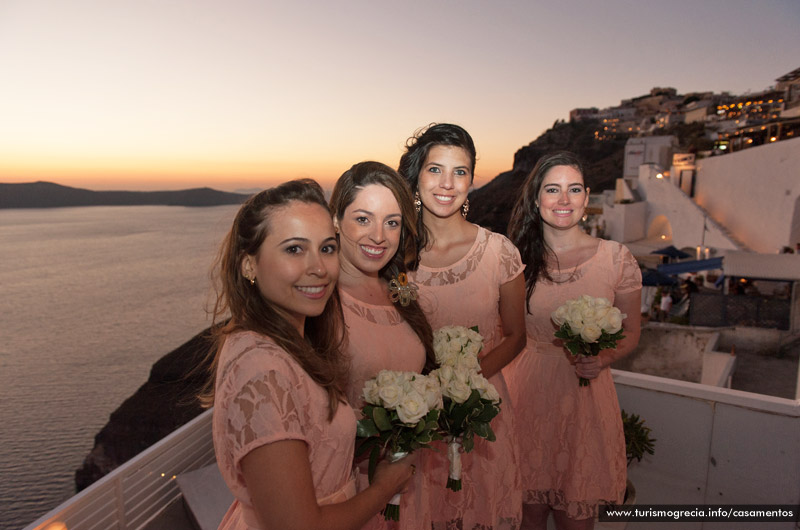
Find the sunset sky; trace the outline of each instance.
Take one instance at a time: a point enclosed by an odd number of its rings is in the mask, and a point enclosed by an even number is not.
[[[93,189],[171,189],[206,186],[227,190],[262,188],[290,178],[313,177],[327,185],[355,162],[374,158],[395,167],[408,137],[419,127],[434,121],[459,123],[474,135],[479,155],[476,186],[511,168],[515,151],[533,140],[574,107],[606,107],[646,93],[654,86],[673,86],[680,94],[695,91],[757,92],[774,84],[776,78],[800,66],[800,0],[624,0],[584,1],[488,0],[408,1],[102,0],[1,0],[0,5],[0,182],[50,181]]]

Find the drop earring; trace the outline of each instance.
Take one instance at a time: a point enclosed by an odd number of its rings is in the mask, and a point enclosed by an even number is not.
[[[421,212],[421,208],[422,204],[420,196],[419,191],[416,191],[414,197],[414,207],[416,212],[419,213]]]
[[[461,209],[462,211],[462,218],[466,218],[469,211],[469,199],[467,199],[464,204],[463,204]]]

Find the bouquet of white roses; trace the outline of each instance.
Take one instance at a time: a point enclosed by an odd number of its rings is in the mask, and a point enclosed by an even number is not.
[[[602,297],[596,298],[583,294],[580,298],[567,301],[551,313],[551,319],[560,328],[555,333],[556,337],[563,340],[565,346],[572,355],[597,356],[602,349],[615,349],[618,341],[624,338],[622,331],[622,320],[627,317],[607,299]],[[588,379],[579,378],[579,386],[586,386],[590,383]]]
[[[366,382],[363,391],[363,396],[367,404],[362,409],[363,419],[358,421],[357,436],[364,439],[357,448],[357,456],[369,452],[369,470],[368,475],[371,482],[379,457],[384,453],[390,461],[397,461],[417,449],[430,447],[430,441],[442,439],[438,432],[438,420],[442,402],[442,395],[438,379],[412,372],[403,372],[383,370]],[[383,512],[386,520],[399,520],[399,504],[401,495],[397,494],[389,502]]]
[[[443,410],[439,417],[439,423],[442,433],[446,435],[448,442],[448,457],[450,464],[447,487],[455,492],[461,490],[461,464],[459,448],[463,445],[464,452],[470,452],[474,446],[474,434],[494,442],[495,436],[490,426],[490,422],[500,411],[500,397],[494,386],[481,374],[477,356],[483,345],[483,338],[476,330],[459,326],[448,326],[434,332],[434,350],[439,368],[431,372],[430,376],[435,376],[441,385],[443,400]]]

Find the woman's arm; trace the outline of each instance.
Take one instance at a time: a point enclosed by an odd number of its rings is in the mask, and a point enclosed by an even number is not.
[[[262,527],[292,530],[348,530],[361,528],[369,519],[380,511],[394,494],[402,490],[412,473],[413,457],[408,457],[391,464],[383,462],[378,465],[373,482],[367,489],[348,500],[340,503],[322,506],[317,505],[306,442],[298,440],[283,440],[260,446],[242,458],[241,469],[258,519]]]
[[[576,375],[588,379],[596,378],[602,369],[611,365],[614,361],[624,358],[638,345],[641,329],[641,288],[634,291],[616,295],[614,304],[622,313],[627,315],[623,322],[623,333],[625,337],[617,343],[616,349],[604,349],[595,357],[578,356],[576,364]]]
[[[483,375],[488,378],[499,372],[521,352],[526,343],[526,335],[524,309],[525,305],[525,283],[524,276],[521,272],[515,278],[500,286],[499,312],[502,324],[503,337],[500,343],[483,357],[480,362]]]

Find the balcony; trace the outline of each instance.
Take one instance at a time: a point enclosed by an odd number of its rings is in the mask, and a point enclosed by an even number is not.
[[[612,369],[621,407],[644,418],[657,440],[655,454],[631,465],[629,475],[637,490],[636,504],[771,504],[800,505],[800,401],[768,396]],[[179,474],[203,467],[214,461],[211,431],[211,411],[207,411],[23,530],[85,530],[97,528],[140,529],[191,528],[176,480]],[[753,523],[658,523],[658,530],[682,529],[754,529]],[[795,523],[770,523],[769,529],[797,529]],[[653,528],[652,523],[631,523],[626,526],[631,530]]]

